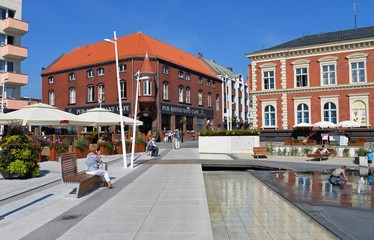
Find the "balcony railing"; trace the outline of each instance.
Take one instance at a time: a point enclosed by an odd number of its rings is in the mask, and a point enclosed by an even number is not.
[[[28,84],[28,76],[29,75],[25,74],[10,72],[3,72],[5,73],[0,73],[0,86],[2,83],[3,79],[6,79],[6,84],[13,85],[19,85],[23,86]]]

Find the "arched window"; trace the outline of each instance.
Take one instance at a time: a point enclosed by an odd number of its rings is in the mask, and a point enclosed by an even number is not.
[[[215,102],[216,110],[217,111],[221,110],[220,109],[220,105],[219,96],[217,93]]]
[[[270,105],[266,105],[264,109],[264,126],[275,126],[275,110],[274,106]]]
[[[98,87],[98,97],[99,103],[105,102],[105,89],[103,84],[99,84]]]
[[[69,104],[75,104],[76,102],[76,89],[74,88],[70,88],[69,91]]]
[[[93,78],[94,76],[94,71],[91,69],[90,68],[87,72],[87,78]]]
[[[121,79],[120,83],[121,99],[123,99],[127,98],[127,88],[126,81],[122,80]]]
[[[337,109],[335,104],[331,102],[328,102],[324,104],[323,113],[324,117],[324,121],[328,121],[336,124],[337,122]]]
[[[87,88],[87,102],[93,102],[94,100],[94,87],[93,85],[89,85]]]
[[[167,100],[169,99],[168,96],[168,84],[169,86],[168,82],[163,82],[162,95],[163,93],[162,97],[163,95],[163,100]]]
[[[98,76],[102,76],[105,75],[105,69],[103,68],[98,68],[97,70],[97,74]]]
[[[164,74],[168,74],[169,73],[169,69],[165,64],[162,68],[162,73]]]
[[[179,86],[178,89],[178,100],[179,102],[183,102],[183,86]]]
[[[127,67],[126,64],[120,64],[119,67],[119,72],[126,72],[127,71]]]
[[[352,107],[353,121],[354,121],[361,124],[359,125],[366,125],[367,123],[367,119],[366,114],[367,116],[366,104],[362,101],[358,101],[360,100],[353,102]]]
[[[188,86],[186,89],[186,103],[191,103],[191,98],[190,93],[191,95],[191,90]]]
[[[297,124],[302,123],[309,123],[309,107],[305,104],[299,104],[297,107]]]
[[[209,92],[207,98],[208,107],[212,107],[212,104],[211,99],[212,93]]]
[[[53,90],[49,92],[49,105],[54,106],[55,104],[55,94]]]
[[[200,90],[198,93],[198,105],[201,106],[203,105],[203,96],[202,98],[203,92]]]

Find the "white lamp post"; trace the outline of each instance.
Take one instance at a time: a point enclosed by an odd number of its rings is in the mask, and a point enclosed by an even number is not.
[[[112,43],[114,43],[115,49],[116,68],[117,80],[118,99],[119,103],[118,102],[119,108],[120,119],[121,135],[122,146],[123,154],[123,158],[124,168],[127,168],[126,151],[126,147],[124,131],[123,113],[122,102],[121,93],[120,78],[119,73],[118,52],[118,48],[117,44],[116,31],[114,31],[114,38],[113,40],[109,39],[105,39],[103,40]]]
[[[2,101],[1,105],[2,104],[1,108],[1,112],[4,113],[4,106],[5,92],[5,81],[9,79],[4,77],[3,79],[2,86]]]
[[[135,74],[137,75],[136,86],[136,92],[135,101],[134,114],[133,131],[132,142],[131,159],[130,167],[133,168],[134,162],[134,158],[135,142],[136,126],[138,106],[139,85],[140,80],[147,79],[149,79],[149,76],[147,76],[140,78],[140,71],[139,71]]]

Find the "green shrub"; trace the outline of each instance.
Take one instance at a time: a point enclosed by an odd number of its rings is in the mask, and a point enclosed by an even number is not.
[[[342,153],[343,157],[349,157],[349,152],[350,152],[348,148],[344,148]]]
[[[367,152],[368,151],[364,148],[358,148],[360,149],[356,150],[356,155],[359,156],[366,156]]]
[[[14,135],[8,135],[3,137],[3,140],[0,146],[2,150],[0,152],[0,171],[5,178],[24,178],[37,177],[40,173],[39,166],[37,162],[37,150],[32,143],[30,138],[26,134],[21,132],[22,128],[18,125],[14,125],[16,126],[10,124],[8,127],[8,134],[16,134]]]
[[[88,148],[89,144],[87,140],[85,138],[81,137],[82,138],[78,138],[76,141],[75,139],[74,146],[83,154],[86,148]]]

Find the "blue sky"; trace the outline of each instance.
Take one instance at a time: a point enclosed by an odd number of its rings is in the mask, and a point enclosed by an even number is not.
[[[22,96],[41,98],[41,68],[47,66],[60,55],[81,46],[101,41],[105,38],[112,38],[114,29],[121,36],[141,31],[148,35],[196,56],[200,51],[206,59],[213,59],[220,65],[233,68],[235,73],[243,73],[246,79],[249,61],[244,54],[270,47],[302,36],[355,28],[353,0],[264,0],[260,1],[248,0],[226,1],[219,0],[211,1],[183,0],[133,1],[111,0],[23,0],[23,20],[29,22],[29,32],[22,38],[22,45],[29,49],[29,56],[22,64],[22,73],[29,74],[29,85],[22,88]],[[357,27],[365,27],[374,25],[374,16],[372,12],[374,8],[374,0],[356,0]]]

